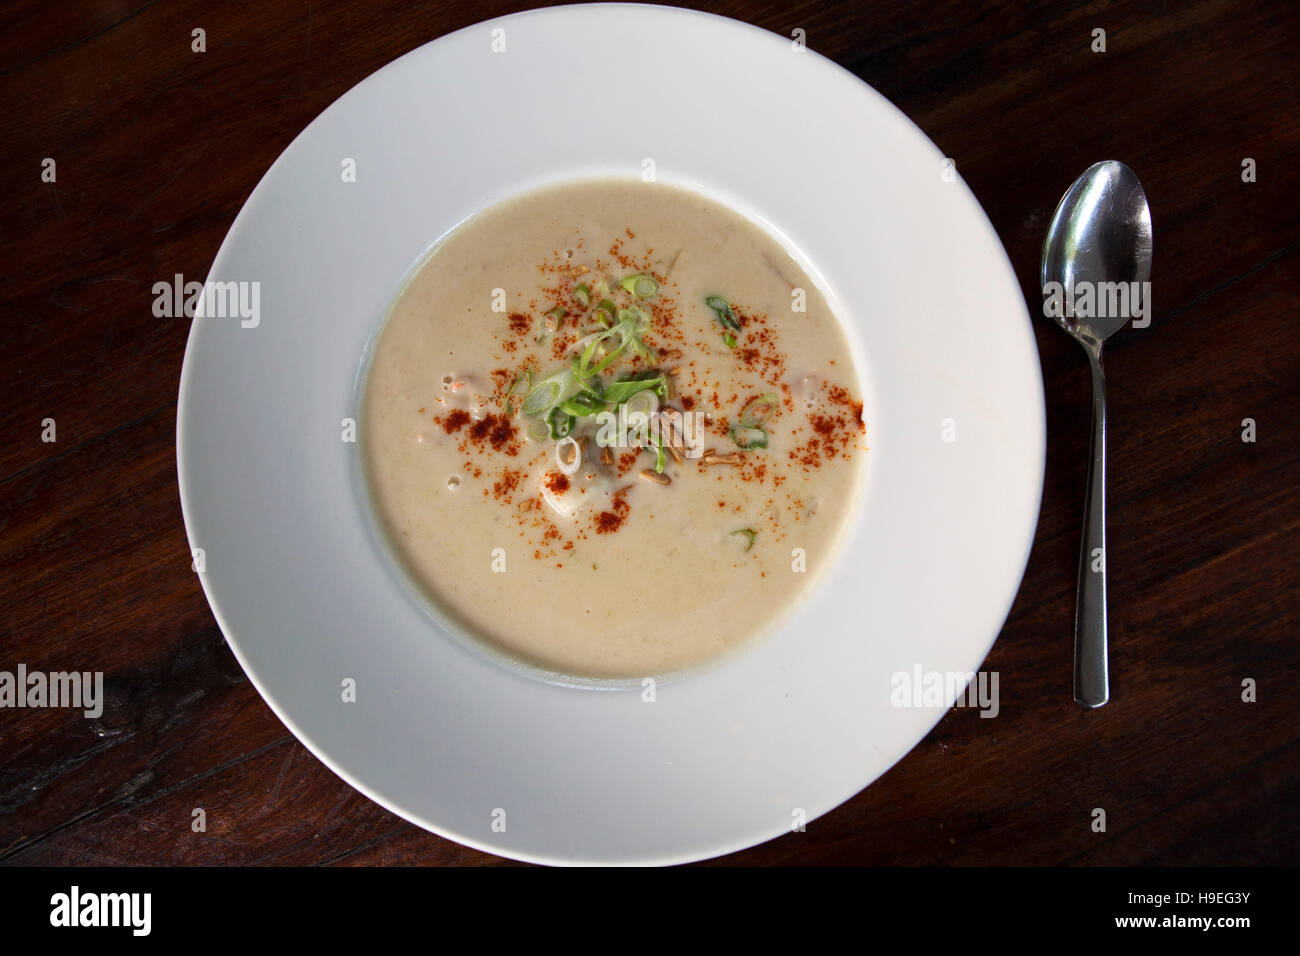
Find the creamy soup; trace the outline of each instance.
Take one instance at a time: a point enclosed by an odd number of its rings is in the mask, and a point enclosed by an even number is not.
[[[665,674],[707,661],[770,627],[805,595],[819,571],[829,564],[853,509],[867,443],[858,380],[845,338],[822,294],[780,243],[737,212],[681,187],[620,180],[586,180],[538,190],[490,208],[465,222],[438,244],[401,290],[375,344],[364,395],[361,437],[373,506],[398,558],[452,627],[520,661],[566,676],[620,678]]]

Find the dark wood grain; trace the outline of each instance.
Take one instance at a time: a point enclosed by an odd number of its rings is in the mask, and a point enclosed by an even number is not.
[[[1071,703],[1070,669],[1075,576],[1089,426],[1087,366],[1080,349],[1044,320],[1035,325],[1047,392],[1049,450],[1041,520],[1023,588],[985,667],[1001,673],[1001,715],[993,721],[956,709],[882,780],[800,833],[715,861],[722,864],[1293,864],[1300,844],[1293,798],[1300,780],[1297,507],[1300,112],[1296,108],[1300,5],[1223,0],[1184,3],[765,3],[733,0],[709,8],[785,35],[802,27],[811,47],[849,68],[900,106],[955,162],[1003,239],[1031,304],[1043,231],[1058,197],[1090,161],[1119,158],[1137,170],[1151,199],[1155,228],[1154,323],[1107,346],[1111,408],[1109,509],[1113,703],[1090,713]],[[153,317],[151,283],[174,275],[203,276],[240,205],[281,149],[330,102],[384,63],[448,31],[519,8],[508,3],[272,2],[247,6],[140,2],[52,4],[20,0],[0,10],[0,158],[4,168],[0,415],[0,668],[104,670],[110,704],[98,722],[58,710],[0,710],[0,861],[7,863],[497,864],[503,861],[424,833],[357,794],[316,761],[268,711],[226,648],[190,567],[174,471],[175,396],[189,321]],[[1108,832],[1092,833],[1089,812],[1106,807]],[[40,181],[40,161],[57,159],[57,184]],[[1258,703],[1241,702],[1241,680],[1258,680]],[[208,52],[190,52],[192,28],[207,30]],[[208,833],[190,831],[193,808],[208,812]],[[39,440],[44,418],[57,420],[58,443]],[[1092,29],[1107,30],[1107,53],[1091,52]],[[1241,441],[1242,419],[1257,421],[1258,441]],[[1256,160],[1258,182],[1242,182],[1243,158]]]

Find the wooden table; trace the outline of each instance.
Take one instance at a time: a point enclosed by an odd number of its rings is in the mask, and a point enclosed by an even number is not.
[[[1001,673],[1001,716],[957,709],[880,781],[807,829],[720,861],[738,864],[1238,864],[1294,862],[1300,843],[1293,803],[1300,773],[1297,614],[1297,198],[1300,194],[1299,5],[1248,0],[1169,4],[832,2],[780,5],[731,0],[712,8],[787,36],[801,28],[810,47],[841,63],[899,105],[954,161],[1004,240],[1029,302],[1038,303],[1037,262],[1046,224],[1061,193],[1090,162],[1117,157],[1137,170],[1151,200],[1155,230],[1153,325],[1124,333],[1107,348],[1111,409],[1109,509],[1113,702],[1089,712],[1071,702],[1072,618],[1089,426],[1089,377],[1083,351],[1043,318],[1035,322],[1047,393],[1048,460],[1041,519],[1023,588],[985,668]],[[193,573],[178,500],[174,445],[177,386],[190,321],[153,316],[151,286],[178,273],[201,280],[242,202],[278,154],[327,105],[379,66],[441,34],[518,8],[511,3],[270,2],[247,6],[125,0],[62,5],[20,0],[0,11],[0,107],[3,111],[3,440],[0,444],[0,668],[104,670],[109,704],[98,722],[64,710],[0,710],[0,859],[9,864],[488,864],[502,861],[428,834],[371,803],[322,767],[269,711],[227,650]],[[206,30],[206,53],[191,52],[193,28]],[[202,807],[208,832],[191,832],[191,811]],[[1107,832],[1092,831],[1095,807],[1106,809]],[[57,442],[42,442],[43,420],[55,419]],[[56,160],[56,182],[41,180],[44,158]],[[1242,701],[1244,679],[1257,682],[1257,702]],[[1093,52],[1095,29],[1105,29],[1106,52]],[[1243,420],[1255,421],[1255,442],[1243,441]]]

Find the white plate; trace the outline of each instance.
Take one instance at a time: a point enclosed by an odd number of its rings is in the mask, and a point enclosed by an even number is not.
[[[944,710],[892,706],[893,673],[977,671],[1008,613],[1030,551],[1042,486],[1045,426],[1041,376],[1025,304],[999,239],[966,186],[943,175],[943,155],[891,104],[835,64],[780,37],[725,18],[660,7],[601,5],[528,12],[468,28],[421,47],[368,78],[322,113],[279,158],[245,204],[213,264],[210,281],[260,282],[260,323],[246,329],[238,318],[196,318],[182,370],[177,438],[181,495],[191,547],[204,549],[203,588],[233,651],[263,697],[296,736],[344,780],[396,814],[465,845],[532,862],[675,863],[725,854],[789,832],[801,814],[810,822],[872,782],[925,736]],[[359,482],[358,445],[341,441],[342,419],[356,417],[362,357],[406,271],[436,238],[484,206],[534,185],[591,174],[640,175],[648,157],[660,179],[697,188],[755,217],[809,263],[849,330],[861,369],[870,447],[862,509],[839,562],[785,628],[723,665],[659,686],[654,704],[637,692],[561,688],[498,665],[439,631],[385,562]],[[341,700],[347,678],[356,681],[356,702]],[[343,182],[344,160],[355,160],[356,182]]]

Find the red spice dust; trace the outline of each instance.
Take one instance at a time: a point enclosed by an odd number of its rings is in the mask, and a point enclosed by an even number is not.
[[[622,496],[626,492],[620,491],[616,495],[612,505],[612,510],[602,512],[595,516],[595,529],[598,534],[606,534],[616,532],[623,526],[630,508]]]
[[[468,412],[461,410],[453,410],[440,422],[446,433],[451,434],[458,432],[461,428],[468,424],[471,420]]]
[[[513,493],[519,486],[523,478],[523,471],[507,469],[502,472],[500,480],[494,483],[492,490],[494,497],[498,500],[509,501]]]
[[[517,430],[504,415],[488,414],[483,418],[474,422],[468,430],[468,440],[479,446],[490,445],[494,451],[502,451],[509,442],[513,448]]]
[[[826,436],[832,435],[836,430],[839,424],[837,420],[828,416],[810,415],[809,421],[814,430],[820,434]]]

